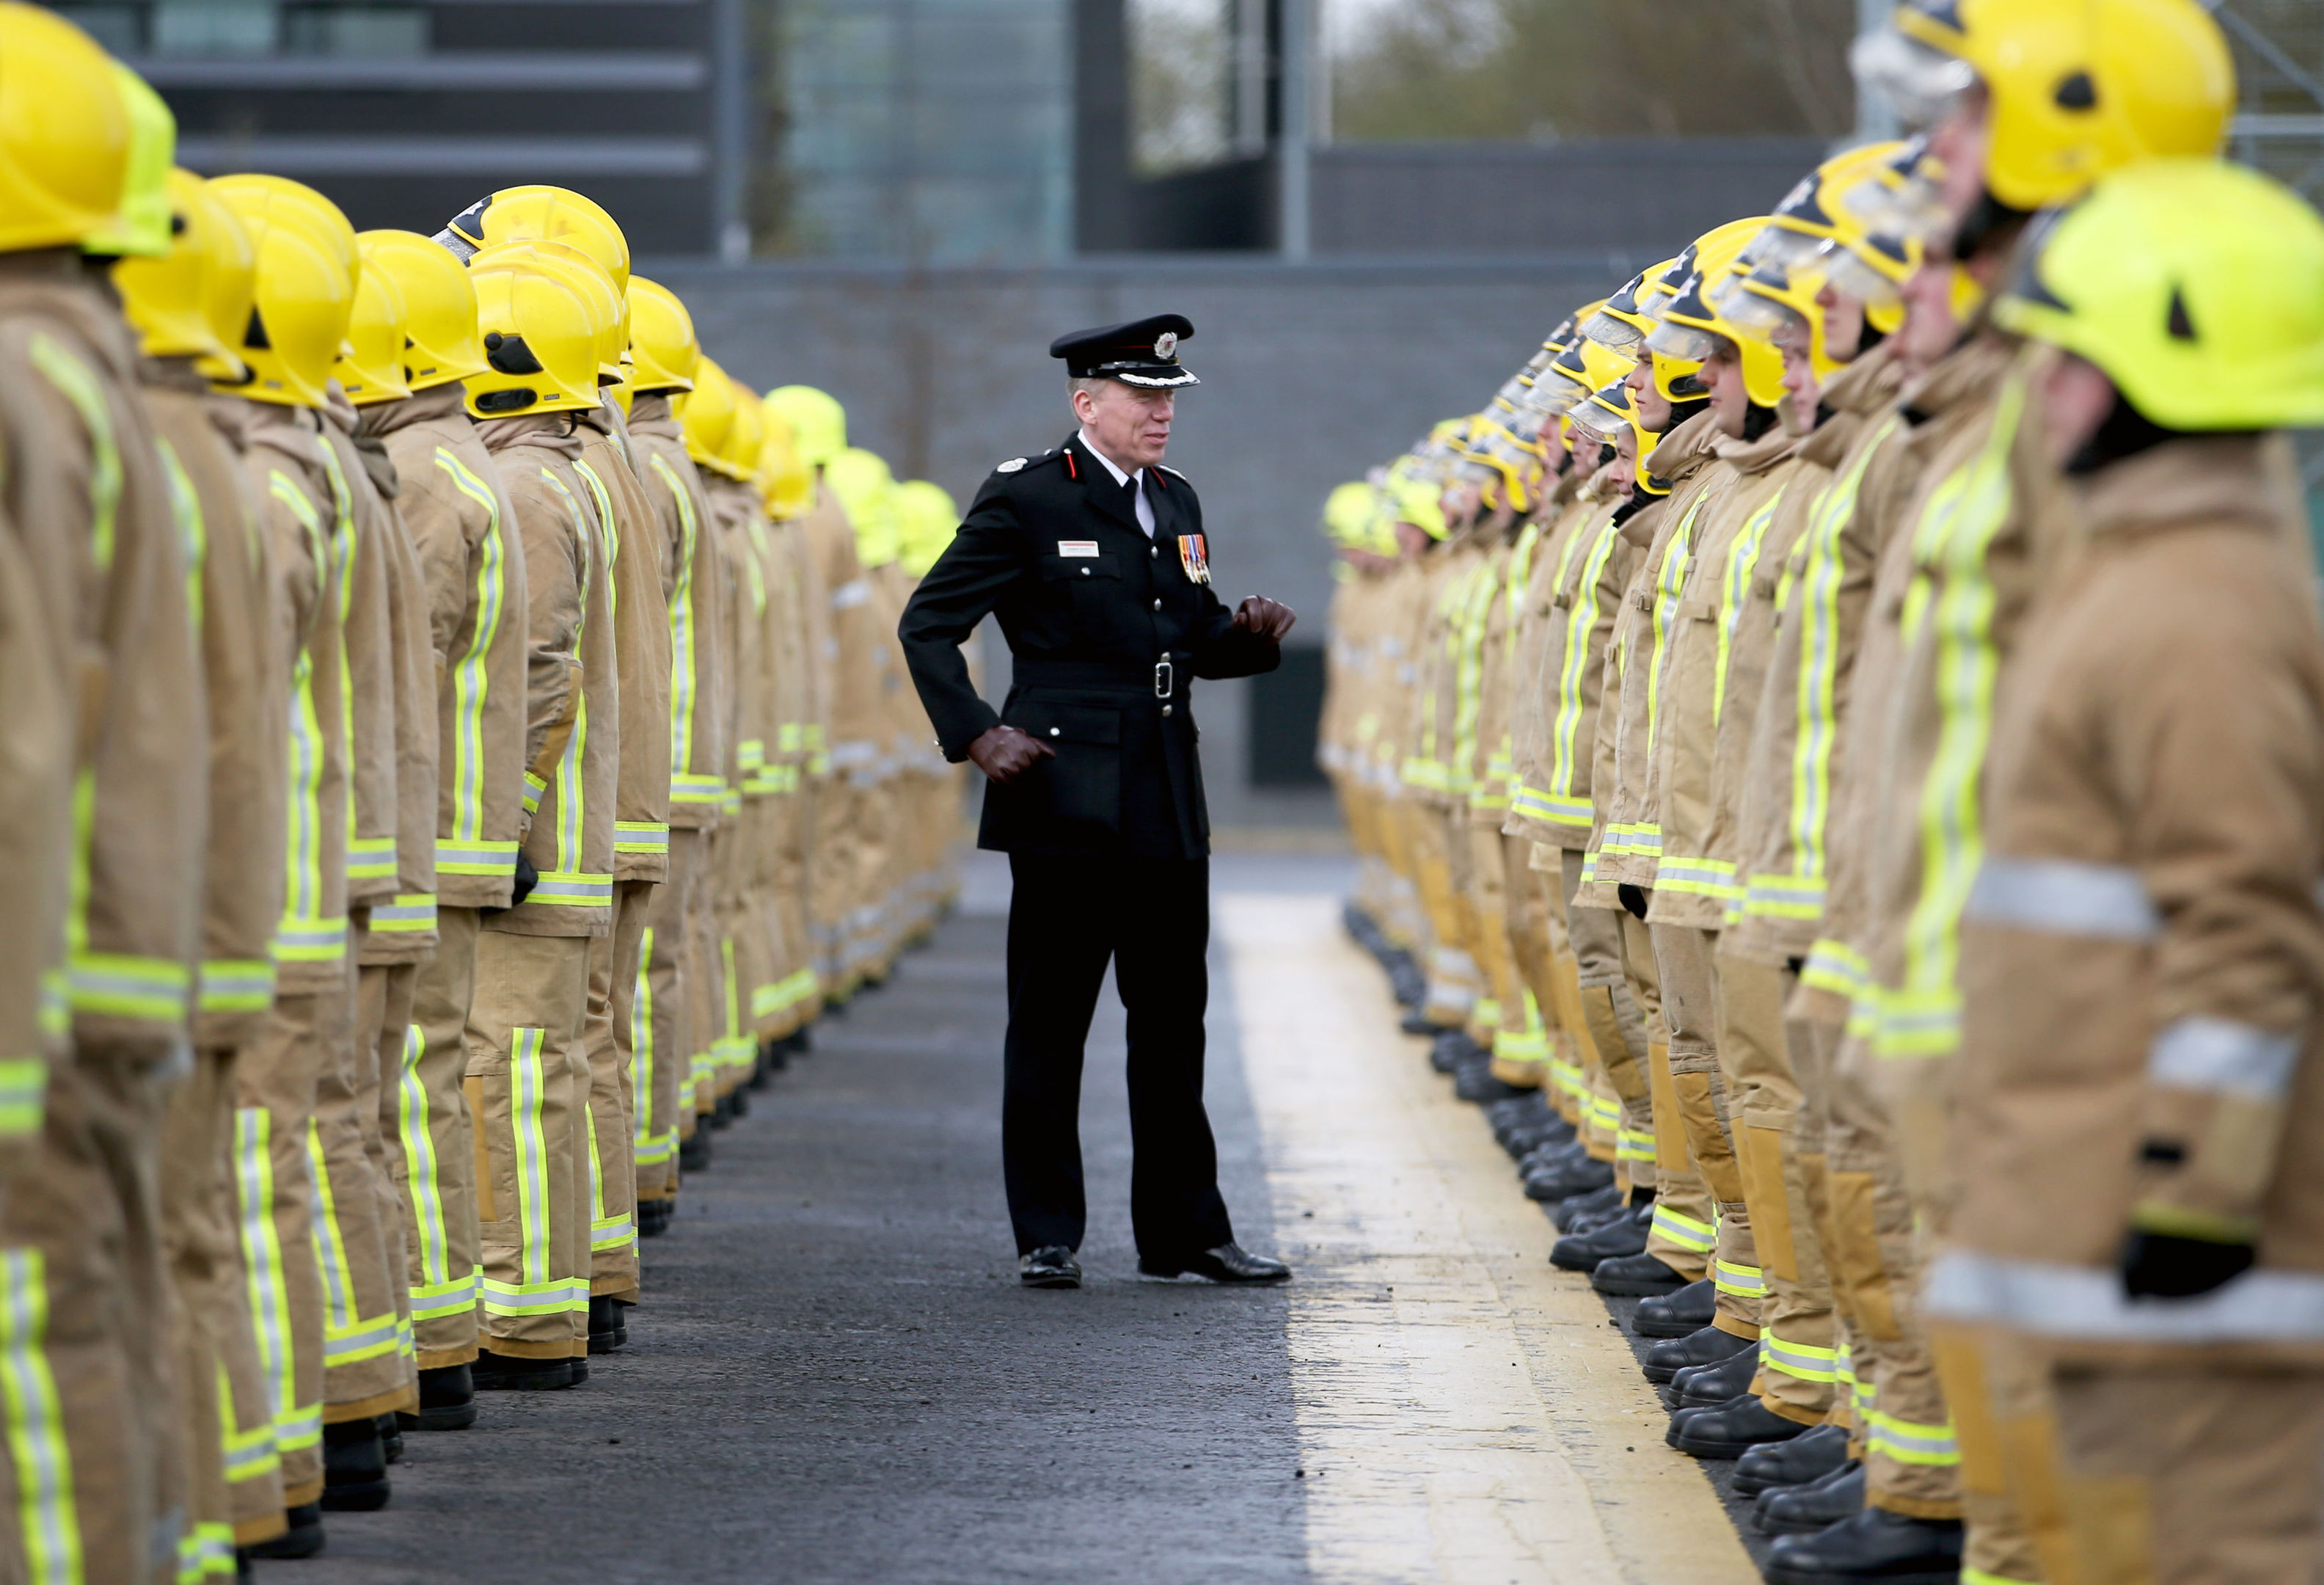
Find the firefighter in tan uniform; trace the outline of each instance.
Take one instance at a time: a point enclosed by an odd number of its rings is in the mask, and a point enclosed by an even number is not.
[[[1929,1284],[1929,1306],[1952,1326],[1993,1328],[2039,1358],[2037,1389],[2017,1400],[1996,1386],[2007,1485],[2028,1510],[2040,1563],[2051,1580],[2308,1580],[2324,1556],[2324,1352],[2315,1299],[2324,1277],[2313,1222],[2319,1009],[2324,1003],[2324,928],[2314,882],[2324,863],[2324,652],[2304,515],[2278,426],[2324,419],[2324,220],[2291,190],[2244,168],[2187,158],[2141,163],[2112,175],[2036,239],[1995,317],[2051,349],[2026,371],[2026,419],[2072,494],[2043,501],[2030,525],[2038,584],[1993,691],[1983,849],[1962,922],[1961,1040],[1950,1153],[1959,1193]]]
[[[762,1088],[773,1071],[786,1064],[796,1036],[815,1012],[812,932],[805,901],[806,850],[803,728],[813,713],[810,606],[819,601],[803,535],[796,525],[797,483],[804,480],[787,423],[742,390],[737,398],[757,416],[759,455],[753,481],[759,490],[761,530],[770,572],[770,598],[766,625],[771,700],[770,727],[757,782],[765,828],[754,907],[761,913],[772,952],[764,981],[752,990],[752,1015],[758,1047],[753,1085]]]
[[[438,774],[429,818],[437,872],[436,944],[412,978],[402,1030],[382,1017],[382,1127],[402,1204],[405,1272],[417,1357],[419,1406],[403,1423],[417,1429],[456,1429],[473,1423],[479,1240],[475,1136],[463,1085],[466,1064],[463,1039],[473,993],[477,931],[484,911],[510,905],[522,812],[526,665],[524,563],[512,509],[466,407],[459,382],[487,368],[476,328],[474,290],[456,261],[418,233],[374,230],[357,237],[364,271],[393,282],[404,307],[403,398],[360,404],[359,439],[381,445],[397,471],[399,514],[420,566],[429,654]]]
[[[896,562],[899,543],[892,475],[886,462],[870,450],[850,446],[825,463],[824,477],[853,528],[862,589],[861,620],[841,642],[861,645],[866,713],[849,729],[862,732],[862,751],[844,765],[852,786],[853,812],[853,869],[840,968],[849,981],[876,983],[884,978],[891,960],[900,711],[911,695],[895,635],[903,600]]]
[[[693,389],[700,351],[689,315],[669,290],[633,275],[629,287],[634,370],[629,434],[647,496],[653,507],[671,657],[669,732],[671,755],[669,869],[652,900],[632,1006],[632,1088],[635,1108],[634,1150],[640,1232],[657,1235],[666,1228],[677,1191],[679,1129],[693,1127],[689,1066],[696,1045],[685,949],[687,923],[696,890],[708,885],[706,832],[715,823],[724,791],[724,716],[718,613],[724,598],[724,571],[702,483],[670,408],[674,399]]]
[[[909,935],[916,940],[925,935],[954,904],[958,889],[956,852],[961,845],[966,767],[947,765],[935,746],[935,731],[914,691],[907,691],[901,705],[905,719],[899,734],[906,747],[906,809],[896,822],[896,835],[911,854],[907,879]],[[956,502],[939,486],[928,480],[910,480],[898,486],[900,543],[899,565],[908,586],[915,587],[948,546],[961,522]]]
[[[780,769],[782,806],[778,876],[770,901],[779,915],[789,968],[778,984],[774,1009],[778,1059],[806,1049],[808,1027],[821,1011],[812,899],[816,764],[825,735],[825,658],[831,628],[828,594],[803,519],[815,505],[815,477],[799,454],[794,427],[771,402],[760,401],[765,419],[764,497],[777,542],[789,569],[790,637],[796,664],[770,755]]]
[[[81,243],[166,246],[151,230],[128,237],[122,206],[136,144],[112,65],[79,31],[47,13],[13,5],[0,12],[0,56],[10,62],[0,174],[11,197],[0,209],[0,357],[8,370],[0,432],[7,455],[0,507],[35,586],[48,638],[49,696],[67,700],[80,736],[67,765],[78,790],[69,835],[62,970],[47,951],[57,921],[39,912],[41,863],[30,866],[22,950],[46,972],[44,1030],[70,1039],[70,1055],[36,1044],[12,1051],[5,1077],[11,1171],[5,1205],[5,1280],[13,1313],[37,1318],[17,1341],[24,1386],[53,1405],[29,1425],[35,1442],[16,1459],[51,1460],[74,1484],[22,1480],[16,1509],[29,1561],[63,1550],[65,1565],[133,1573],[177,1566],[184,1478],[168,1283],[152,1182],[161,1145],[165,1065],[186,1037],[201,925],[207,731],[183,552],[151,423],[136,393],[136,352],[130,332],[78,255]],[[25,743],[40,739],[42,691],[35,689]],[[147,137],[143,159],[170,157]]]
[[[281,906],[288,668],[275,642],[265,546],[243,476],[243,432],[194,364],[202,357],[239,365],[231,348],[249,317],[253,253],[238,222],[190,171],[170,171],[164,199],[171,239],[164,257],[124,257],[112,273],[143,356],[139,367],[190,564],[198,580],[203,676],[210,743],[201,963],[195,993],[191,1070],[169,1101],[160,1199],[179,1316],[180,1375],[189,1460],[180,1566],[212,1574],[231,1569],[236,1542],[270,1537],[283,1527],[281,1473],[240,1253],[232,1177],[235,1058],[261,1030],[272,998],[272,939]]]
[[[465,1084],[476,1130],[478,1213],[482,1236],[482,1349],[474,1370],[477,1387],[555,1388],[586,1380],[591,1262],[586,1186],[591,1075],[586,1043],[591,941],[612,932],[614,803],[620,761],[619,681],[608,539],[591,492],[575,468],[584,450],[572,414],[596,412],[601,319],[567,273],[534,258],[509,256],[470,271],[491,369],[467,381],[467,407],[501,475],[524,548],[530,639],[525,803],[530,815],[513,907],[485,921],[478,937]]]

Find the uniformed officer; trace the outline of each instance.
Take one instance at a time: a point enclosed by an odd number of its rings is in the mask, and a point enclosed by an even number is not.
[[[1076,1117],[1084,1042],[1110,959],[1128,1015],[1128,1069],[1133,1141],[1132,1216],[1141,1274],[1240,1283],[1283,1282],[1288,1268],[1238,1247],[1216,1182],[1215,1148],[1202,1098],[1208,922],[1208,823],[1188,699],[1192,679],[1243,677],[1274,670],[1295,613],[1270,598],[1250,597],[1231,615],[1214,594],[1199,503],[1185,477],[1161,468],[1179,390],[1197,383],[1176,354],[1194,328],[1183,316],[1165,315],[1059,337],[1049,351],[1067,363],[1078,432],[1047,454],[1004,462],[981,489],[954,540],[921,582],[899,626],[906,658],[947,760],[973,759],[989,778],[979,845],[1010,854],[1012,877],[1003,1142],[1006,1183],[1026,1285],[1077,1288],[1085,1213]],[[959,647],[989,612],[996,615],[1015,658],[1013,687],[999,713],[976,694]]]

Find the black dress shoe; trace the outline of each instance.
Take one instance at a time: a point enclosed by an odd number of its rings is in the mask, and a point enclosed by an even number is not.
[[[1756,1395],[1690,1417],[1672,1444],[1681,1452],[1704,1459],[1739,1459],[1745,1452],[1766,1443],[1789,1441],[1810,1428],[1769,1411]]]
[[[1406,953],[1397,952],[1388,968],[1392,997],[1405,1008],[1417,1008],[1425,998],[1425,978]]]
[[[392,1465],[401,1461],[404,1451],[400,1415],[396,1411],[374,1416],[374,1423],[380,1439],[384,1462]]]
[[[1924,1520],[1869,1506],[1813,1535],[1785,1535],[1772,1545],[1762,1570],[1768,1585],[1854,1585],[1877,1581],[1880,1585],[1952,1585],[1959,1579],[1965,1526],[1959,1521]]]
[[[675,1201],[671,1197],[639,1201],[636,1208],[637,1229],[641,1237],[657,1237],[667,1231],[669,1225]]]
[[[1755,1505],[1755,1519],[1762,1529],[1773,1534],[1815,1534],[1864,1509],[1867,1481],[1862,1464],[1850,1460],[1820,1479],[1797,1487],[1771,1489],[1760,1495]]]
[[[1517,1172],[1522,1180],[1586,1159],[1588,1154],[1586,1145],[1577,1137],[1570,1135],[1562,1138],[1545,1142],[1517,1160]]]
[[[1829,1423],[1810,1428],[1796,1438],[1756,1448],[1742,1458],[1735,1473],[1734,1485],[1738,1494],[1751,1496],[1775,1488],[1802,1486],[1819,1479],[1843,1467],[1848,1461],[1849,1434],[1845,1427]]]
[[[591,1295],[589,1313],[588,1349],[591,1354],[608,1353],[625,1346],[627,1340],[626,1311],[629,1305],[612,1295]]]
[[[1526,1123],[1503,1142],[1506,1148],[1514,1158],[1523,1162],[1543,1147],[1571,1143],[1576,1135],[1572,1126],[1553,1110],[1545,1117]]]
[[[1595,1233],[1615,1222],[1628,1219],[1631,1214],[1629,1207],[1617,1205],[1611,1209],[1576,1215],[1562,1230],[1570,1236],[1582,1237]]]
[[[697,1118],[697,1126],[691,1135],[681,1139],[679,1145],[679,1163],[681,1171],[689,1173],[706,1171],[712,1161],[711,1131],[706,1118]]]
[[[1646,1239],[1646,1220],[1635,1210],[1589,1233],[1561,1237],[1553,1247],[1550,1262],[1562,1269],[1591,1273],[1603,1261],[1642,1252]]]
[[[1021,1256],[1019,1263],[1020,1285],[1030,1288],[1077,1289],[1081,1286],[1082,1272],[1074,1257],[1074,1251],[1064,1246],[1049,1246]]]
[[[374,1421],[368,1417],[323,1426],[324,1488],[318,1502],[325,1511],[373,1511],[385,1506],[392,1496],[385,1460]]]
[[[1661,1341],[1649,1349],[1641,1368],[1648,1380],[1661,1385],[1672,1382],[1681,1371],[1720,1363],[1744,1350],[1757,1347],[1754,1339],[1738,1337],[1714,1326],[1706,1326],[1683,1339]]]
[[[1610,1184],[1615,1180],[1611,1165],[1590,1156],[1585,1149],[1577,1151],[1576,1155],[1526,1175],[1525,1192],[1528,1198],[1539,1201],[1557,1202]]]
[[[1625,1209],[1623,1191],[1617,1183],[1609,1182],[1602,1186],[1556,1202],[1550,1213],[1554,1224],[1563,1232],[1581,1232],[1588,1229],[1576,1224],[1582,1219],[1590,1219],[1594,1222],[1601,1222],[1604,1216]]]
[[[474,1386],[478,1391],[504,1390],[533,1391],[567,1389],[578,1385],[576,1366],[586,1366],[572,1358],[538,1358],[497,1354],[488,1349],[481,1351],[471,1369]]]
[[[1715,1283],[1707,1277],[1642,1301],[1631,1321],[1632,1331],[1642,1337],[1672,1338],[1687,1336],[1702,1327],[1710,1325],[1715,1314]]]
[[[1462,1029],[1447,1029],[1437,1034],[1432,1043],[1431,1065],[1436,1071],[1449,1075],[1456,1072],[1462,1062],[1488,1053]]]
[[[1688,1285],[1686,1279],[1655,1256],[1646,1253],[1642,1247],[1637,1253],[1601,1264],[1592,1274],[1592,1286],[1600,1293],[1617,1296],[1657,1296],[1674,1294]],[[1651,1215],[1640,1225],[1641,1245],[1651,1229]]]
[[[1756,1344],[1717,1362],[1680,1371],[1672,1381],[1677,1408],[1704,1407],[1723,1404],[1748,1392],[1757,1369],[1758,1355]]]
[[[1669,1416],[1665,1436],[1666,1444],[1674,1448],[1687,1422],[1723,1407],[1738,1407],[1752,1395],[1746,1392],[1718,1404],[1693,1404],[1675,1407]]]
[[[326,1541],[319,1502],[286,1508],[285,1516],[289,1527],[283,1534],[237,1550],[251,1558],[287,1560],[309,1558],[323,1552]]]
[[[398,1423],[405,1429],[434,1431],[462,1430],[475,1423],[477,1415],[471,1367],[466,1365],[420,1369],[418,1373],[419,1406],[416,1413],[398,1413]]]
[[[1252,1255],[1230,1242],[1194,1255],[1167,1259],[1140,1256],[1139,1269],[1141,1276],[1166,1281],[1190,1274],[1216,1284],[1279,1284],[1289,1280],[1292,1274],[1286,1265],[1269,1257]]]
[[[1491,1073],[1492,1058],[1488,1054],[1465,1060],[1456,1067],[1454,1093],[1457,1099],[1473,1104],[1484,1104],[1508,1099],[1525,1093],[1524,1089],[1508,1083]]]

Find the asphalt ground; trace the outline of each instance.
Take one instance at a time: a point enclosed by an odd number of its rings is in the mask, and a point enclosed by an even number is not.
[[[462,1432],[410,1433],[386,1510],[327,1516],[328,1548],[318,1560],[258,1564],[261,1580],[327,1585],[461,1580],[532,1585],[754,1581],[1271,1580],[1309,1577],[1282,1293],[1139,1281],[1127,1215],[1130,1162],[1120,1007],[1106,995],[1090,1041],[1082,1119],[1091,1213],[1080,1292],[1021,1290],[998,1167],[1004,932],[989,867],[973,871],[966,908],[903,960],[890,982],[816,1026],[814,1051],[752,1097],[752,1113],[716,1135],[711,1168],[687,1179],[672,1228],[642,1246],[645,1302],[630,1313],[627,1349],[593,1359],[590,1381],[570,1392],[484,1395],[478,1424]],[[1228,987],[1215,982],[1208,1098],[1239,1239],[1252,1249],[1276,1248],[1258,1135],[1234,1046]]]

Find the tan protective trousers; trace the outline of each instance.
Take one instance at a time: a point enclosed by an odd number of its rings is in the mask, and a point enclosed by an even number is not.
[[[235,1050],[197,1049],[187,1078],[171,1095],[165,1113],[160,1182],[163,1241],[180,1321],[179,1354],[189,1442],[188,1527],[180,1559],[196,1577],[233,1575],[233,1548],[271,1538],[285,1530],[281,1465],[250,1307],[251,1288],[241,1255],[232,1164],[235,1159]]]
[[[1857,1423],[1870,1505],[1913,1516],[1941,1519],[1962,1517],[1960,1453],[1919,1298],[1923,1259],[1875,1057],[1862,1035],[1846,1034],[1833,1061],[1826,1147],[1834,1242],[1831,1274],[1836,1290],[1846,1290],[1851,1367],[1857,1380]]]
[[[685,981],[691,1045],[687,1060],[687,1116],[680,1121],[681,1139],[692,1136],[696,1125],[692,1119],[706,1116],[715,1109],[727,1014],[726,955],[718,916],[716,867],[722,848],[719,830],[704,836],[704,862],[687,897]]]
[[[1761,1311],[1763,1350],[1757,1390],[1766,1409],[1801,1424],[1821,1424],[1831,1417],[1837,1372],[1836,1338],[1830,1284],[1797,1146],[1803,1092],[1793,1070],[1794,1031],[1785,1023],[1784,1009],[1796,978],[1789,969],[1721,951],[1715,954],[1720,1015],[1719,1048],[1728,1089],[1728,1114],[1765,1289]]]
[[[651,895],[641,944],[641,965],[632,1006],[632,1089],[637,1111],[633,1147],[638,1202],[668,1200],[678,1192],[678,1148],[681,1126],[690,1132],[694,1123],[688,1080],[695,1045],[688,986],[687,922],[706,862],[706,839],[697,829],[671,830],[668,875]]]
[[[1522,987],[1517,976],[1507,923],[1507,879],[1499,834],[1493,828],[1474,823],[1465,806],[1455,804],[1447,815],[1447,842],[1466,851],[1468,878],[1458,897],[1466,916],[1465,927],[1479,965],[1484,993],[1471,1006],[1466,1031],[1476,1043],[1492,1051],[1500,1030],[1524,1027]]]
[[[249,1284],[250,1306],[279,1456],[284,1504],[295,1508],[320,1497],[325,1305],[318,1249],[315,1181],[308,1138],[320,1073],[333,1041],[343,1042],[351,1013],[346,994],[278,994],[260,1038],[235,1065],[235,1171],[239,1200],[242,1252]]]
[[[709,878],[712,899],[712,924],[721,983],[714,1011],[715,1032],[712,1040],[709,1092],[714,1101],[731,1093],[749,1076],[754,1048],[749,1009],[751,988],[761,978],[763,948],[751,904],[753,850],[750,825],[756,801],[745,801],[741,813],[729,819],[711,834]]]
[[[313,1115],[307,1123],[306,1140],[317,1199],[314,1226],[324,1304],[323,1421],[327,1424],[373,1418],[381,1414],[418,1406],[403,1304],[407,1289],[399,1226],[385,1214],[394,1197],[380,1178],[386,1168],[378,1140],[378,1020],[384,1015],[386,969],[358,969],[336,1024],[322,1043]],[[349,929],[351,949],[358,947],[364,932],[359,913]]]
[[[1558,966],[1563,937],[1561,905],[1552,901],[1556,878],[1532,867],[1533,844],[1526,838],[1493,833],[1499,846],[1505,885],[1505,922],[1514,973],[1525,1015],[1513,1032],[1507,1027],[1496,1042],[1493,1073],[1503,1081],[1522,1088],[1543,1088],[1549,1082],[1551,1050],[1561,1041],[1570,1014]]]
[[[1465,1027],[1480,990],[1480,971],[1466,938],[1464,912],[1458,904],[1454,859],[1446,844],[1443,820],[1436,808],[1409,798],[1397,803],[1399,819],[1405,825],[1430,939],[1425,962],[1426,988],[1421,1010],[1428,1021],[1446,1028]]]
[[[893,777],[858,791],[851,801],[850,816],[855,825],[856,888],[849,914],[846,943],[843,950],[843,968],[851,988],[867,980],[883,980],[891,969],[894,950],[890,923],[893,902],[893,845],[890,839],[890,821],[896,790]]]
[[[846,941],[846,919],[854,904],[853,891],[856,878],[858,834],[853,808],[860,793],[844,774],[833,773],[816,779],[812,800],[813,820],[810,857],[812,909],[816,969],[825,997],[844,1001],[854,983],[844,974],[842,958]]]
[[[1719,987],[1712,963],[1717,932],[1683,925],[1650,924],[1647,928],[1661,978],[1662,1007],[1673,1087],[1690,1152],[1711,1191],[1719,1213],[1712,1273],[1717,1296],[1714,1325],[1734,1336],[1758,1339],[1764,1284],[1730,1125],[1730,1083],[1722,1069],[1719,1043]]]
[[[590,1293],[636,1301],[639,1286],[635,1202],[636,1169],[632,1153],[636,1125],[633,1084],[634,1001],[641,972],[643,941],[656,883],[623,881],[614,885],[613,931],[589,941],[589,972],[584,1044],[589,1072],[586,1147],[582,1154],[584,1202],[589,1210]]]
[[[390,1292],[397,1312],[399,1348],[416,1390],[416,1337],[411,1310],[409,1237],[412,1219],[401,1188],[407,1177],[399,1114],[404,1058],[411,1041],[413,1005],[420,967],[418,963],[362,965],[357,983],[355,1070],[358,1108],[373,1171],[382,1241],[386,1252]]]
[[[2190,1349],[2133,1367],[2056,1366],[2045,1382],[2055,1416],[2052,1474],[2020,1469],[2019,1490],[2053,1495],[2061,1523],[2039,1526],[2041,1562],[2053,1585],[2313,1585],[2324,1569],[2324,1372],[2295,1369],[2237,1368]],[[2029,1437],[2015,1444],[2029,1451],[2040,1444]]]
[[[1652,1135],[1655,1154],[1656,1195],[1646,1251],[1692,1282],[1711,1277],[1717,1237],[1717,1211],[1710,1185],[1694,1160],[1671,1063],[1660,972],[1648,928],[1627,909],[1607,911],[1619,930],[1624,978],[1642,1013],[1646,1043]]]
[[[813,811],[806,794],[796,789],[766,800],[766,816],[770,828],[770,850],[766,888],[757,904],[770,915],[770,933],[780,948],[771,983],[754,995],[753,1012],[760,1038],[770,1041],[783,1039],[811,1020],[818,1007],[813,965],[813,932],[807,906],[807,839]]]
[[[476,1129],[476,1178],[483,1269],[481,1302],[483,1346],[494,1354],[540,1359],[586,1354],[589,1264],[586,1160],[590,1071],[584,1043],[589,975],[590,939],[524,935],[486,929],[478,934],[475,992],[467,1030],[465,1087]]]
[[[1855,1315],[1853,1288],[1842,1275],[1841,1244],[1835,1219],[1828,1150],[1834,1068],[1844,1034],[1844,1025],[1806,1014],[1807,996],[1796,992],[1786,1020],[1794,1039],[1793,1060],[1803,1097],[1797,1135],[1797,1155],[1832,1302],[1835,1358],[1831,1420],[1850,1428],[1852,1456],[1861,1457],[1871,1398],[1870,1383],[1859,1380],[1854,1362],[1860,1325]]]
[[[42,1135],[21,1173],[9,1181],[0,1219],[0,1410],[6,1419],[0,1463],[15,1501],[0,1503],[0,1574],[20,1555],[31,1580],[142,1580],[172,1576],[180,1558],[191,1454],[181,1403],[174,1293],[165,1268],[157,1187],[167,1078],[163,1065],[136,1054],[84,1048],[50,1069]]]
[[[438,905],[437,953],[417,974],[393,1095],[388,1101],[399,1149],[389,1155],[405,1206],[406,1272],[418,1368],[435,1370],[471,1363],[476,1357],[481,1247],[476,1203],[476,1142],[465,1082],[467,1068],[466,1033],[472,1003],[481,917],[478,909]]]
[[[1647,1020],[1624,971],[1622,915],[1615,911],[1582,906],[1577,902],[1585,855],[1577,850],[1555,849],[1559,867],[1560,913],[1571,950],[1559,965],[1584,1053],[1602,1074],[1618,1106],[1615,1163],[1629,1194],[1656,1191],[1660,1178],[1655,1152],[1651,1077],[1653,1067]],[[1663,1248],[1650,1251],[1698,1278],[1702,1261],[1673,1262]]]

